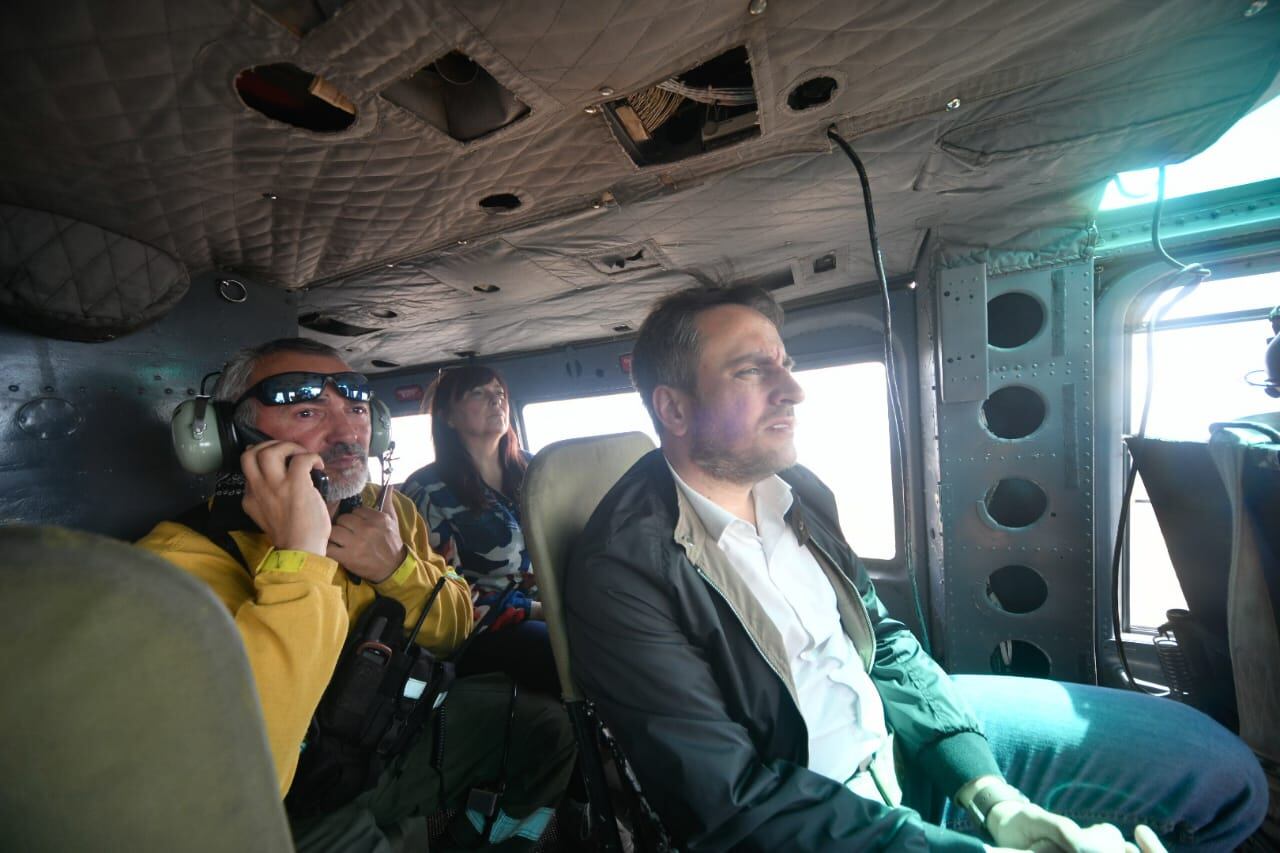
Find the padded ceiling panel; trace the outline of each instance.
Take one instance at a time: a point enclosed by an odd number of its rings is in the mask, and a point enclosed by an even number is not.
[[[39,333],[76,340],[101,341],[127,334],[166,314],[186,292],[190,281],[182,264],[155,248],[89,224],[45,212],[0,203],[0,302],[7,320]]]
[[[860,199],[851,169],[824,136],[834,122],[868,161],[890,274],[910,272],[925,234],[932,230],[974,252],[1009,243],[1035,252],[1038,237],[1088,225],[1101,182],[1113,171],[1182,159],[1205,147],[1250,107],[1275,78],[1280,51],[1280,8],[1275,3],[1248,18],[1242,0],[1081,0],[931,0],[921,3],[772,0],[763,16],[751,17],[745,0],[634,3],[596,0],[356,0],[299,40],[246,0],[147,0],[123,15],[110,0],[18,1],[0,11],[0,68],[8,103],[0,119],[0,201],[87,221],[171,253],[192,271],[227,268],[288,288],[308,287],[301,310],[377,331],[343,341],[361,367],[375,356],[407,364],[436,360],[463,349],[494,353],[594,337],[615,320],[637,320],[651,296],[685,284],[812,269],[813,257],[835,250],[843,261],[839,276],[796,275],[796,295],[871,278]],[[638,169],[622,151],[603,117],[583,108],[674,75],[736,45],[747,46],[759,100],[760,138],[670,165]],[[472,143],[458,143],[378,94],[451,49],[470,55],[531,109],[530,115]],[[356,120],[346,132],[316,133],[272,121],[241,104],[231,83],[241,68],[288,61],[333,83],[357,108]],[[819,72],[840,83],[831,103],[799,113],[784,106],[791,86]],[[612,275],[591,260],[606,251],[643,243],[662,261],[630,275]],[[516,192],[526,203],[498,217],[478,207],[481,196]],[[469,289],[484,283],[500,283],[499,295]]]

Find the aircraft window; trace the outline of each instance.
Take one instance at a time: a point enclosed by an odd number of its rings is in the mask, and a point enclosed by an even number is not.
[[[890,458],[890,430],[884,366],[879,362],[864,362],[795,372],[807,396],[799,410],[796,442],[799,461],[815,472],[836,493],[842,527],[860,557],[891,560],[896,554],[896,518]],[[522,410],[526,440],[531,453],[561,439],[639,429],[657,441],[646,411],[635,392],[525,404]]]
[[[1217,141],[1203,152],[1179,164],[1166,167],[1166,198],[1171,199],[1280,177],[1280,159],[1274,156],[1275,139],[1280,135],[1280,97],[1276,97],[1242,118]],[[1156,200],[1157,168],[1121,173],[1107,185],[1099,210],[1112,210],[1150,203]]]
[[[434,461],[434,448],[431,436],[431,417],[428,413],[392,417],[392,436],[395,443],[395,451],[393,456],[391,482],[402,483],[413,473],[420,468]],[[371,482],[381,483],[380,462],[371,456],[369,465]]]
[[[657,444],[657,438],[650,419],[638,395],[634,391],[615,394],[574,398],[525,404],[521,410],[526,444],[530,452],[535,454],[548,444],[570,438],[634,431],[644,432]]]
[[[1262,367],[1266,340],[1273,335],[1266,314],[1280,296],[1280,272],[1260,275],[1207,281],[1170,311],[1154,333],[1155,387],[1148,420],[1147,436],[1187,440],[1206,440],[1210,423],[1276,409],[1277,402],[1246,382],[1245,375]],[[1165,623],[1167,609],[1187,607],[1140,476],[1136,482],[1130,510],[1128,577],[1129,625],[1150,629]],[[1129,393],[1131,406],[1127,430],[1137,430],[1147,377],[1145,332],[1131,332]],[[1149,321],[1154,317],[1154,309],[1142,320]]]

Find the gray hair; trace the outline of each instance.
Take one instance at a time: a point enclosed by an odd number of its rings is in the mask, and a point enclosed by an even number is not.
[[[783,321],[783,310],[767,291],[751,284],[725,288],[689,288],[669,294],[656,303],[642,324],[632,355],[632,380],[660,435],[663,427],[653,407],[653,391],[661,384],[691,393],[695,390],[700,347],[696,322],[698,315],[709,309],[725,305],[738,305],[757,310],[779,329]]]
[[[329,357],[342,360],[341,354],[331,346],[306,338],[295,337],[277,339],[257,346],[240,349],[227,361],[215,386],[213,398],[221,402],[236,403],[250,387],[249,380],[259,359],[281,352],[292,352]],[[257,409],[253,400],[245,400],[235,409],[234,420],[249,427],[255,426]]]

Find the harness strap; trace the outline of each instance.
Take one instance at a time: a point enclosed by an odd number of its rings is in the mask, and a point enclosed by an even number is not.
[[[252,574],[252,570],[238,545],[227,529],[214,525],[209,507],[206,503],[201,503],[179,516],[175,521],[204,536],[227,553],[249,573]]]

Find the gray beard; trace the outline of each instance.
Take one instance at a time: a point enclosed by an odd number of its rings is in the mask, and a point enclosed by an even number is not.
[[[369,480],[367,465],[360,467],[349,475],[343,478],[329,475],[328,501],[339,501],[359,495]],[[351,444],[338,444],[328,450],[323,458],[326,464],[333,459],[350,454],[367,454],[366,448]]]
[[[363,469],[357,473],[345,479],[330,478],[328,497],[328,501],[340,501],[360,494],[369,480],[367,469]]]

